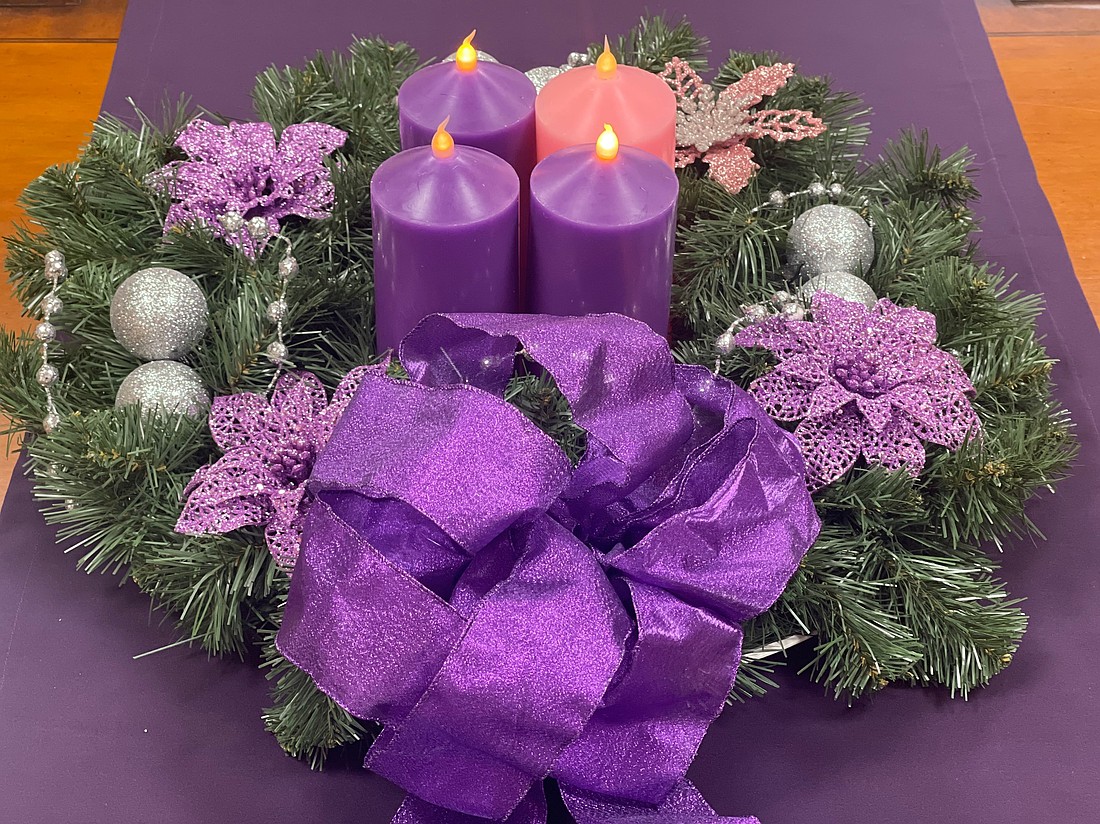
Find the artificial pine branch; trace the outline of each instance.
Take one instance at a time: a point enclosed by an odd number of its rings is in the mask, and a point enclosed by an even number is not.
[[[681,362],[716,366],[713,341],[748,304],[793,286],[783,279],[785,234],[805,202],[751,212],[773,189],[800,190],[812,181],[841,182],[849,191],[840,201],[874,219],[878,255],[868,280],[880,295],[936,313],[941,347],[955,351],[973,380],[983,437],[953,453],[932,446],[921,477],[861,466],[814,496],[824,529],[776,607],[745,626],[747,649],[797,633],[815,635],[808,672],[847,701],[892,682],[944,685],[958,695],[984,683],[1010,660],[1027,622],[986,553],[1010,533],[1034,531],[1024,508],[1028,499],[1063,476],[1076,448],[1066,414],[1050,395],[1053,363],[1034,332],[1040,301],[1012,290],[1008,277],[975,259],[972,158],[965,150],[944,156],[922,135],[904,134],[867,168],[858,163],[867,139],[866,110],[856,98],[833,91],[827,79],[797,75],[768,103],[816,112],[829,129],[813,141],[750,143],[762,168],[745,190],[733,196],[693,168],[682,169],[675,271],[674,356]],[[166,197],[145,182],[148,175],[181,154],[172,144],[190,113],[181,102],[159,127],[141,115],[136,129],[103,117],[78,162],[49,170],[29,186],[22,201],[34,228],[19,229],[7,248],[14,291],[30,312],[47,290],[41,259],[48,248],[63,248],[72,274],[62,289],[59,402],[65,421],[51,436],[39,436],[45,403],[34,378],[38,344],[27,336],[0,336],[0,407],[11,418],[10,431],[29,435],[38,497],[87,570],[126,571],[180,624],[180,634],[214,653],[240,654],[258,642],[273,682],[273,704],[264,721],[288,752],[319,766],[329,748],[367,742],[373,730],[338,707],[273,648],[289,580],[275,568],[258,529],[193,539],[174,533],[181,492],[196,468],[219,456],[203,423],[176,416],[144,421],[135,409],[112,409],[119,383],[139,362],[112,337],[108,312],[114,289],[133,271],[153,264],[173,267],[198,280],[212,309],[211,331],[187,359],[214,393],[266,390],[273,369],[260,354],[273,332],[262,310],[276,293],[281,244],[273,243],[254,261],[205,232],[193,229],[162,236]],[[395,90],[419,63],[410,47],[373,39],[355,42],[346,54],[319,55],[299,69],[272,69],[259,76],[252,96],[258,117],[281,129],[302,120],[323,120],[348,131],[348,141],[329,162],[336,196],[330,219],[283,221],[303,273],[290,284],[288,340],[296,366],[315,372],[331,388],[350,367],[374,360],[369,180],[376,166],[398,149]],[[703,70],[707,43],[685,23],[647,18],[611,46],[621,61],[658,72],[675,55]],[[551,381],[533,371],[512,381],[507,398],[577,461],[586,440]],[[772,367],[765,352],[737,349],[721,359],[720,372],[744,386]],[[773,662],[746,661],[734,688],[735,698],[758,694],[770,686]],[[732,53],[716,70],[720,88],[777,55]]]

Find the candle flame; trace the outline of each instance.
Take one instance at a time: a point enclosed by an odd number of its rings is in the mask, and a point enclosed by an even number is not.
[[[619,140],[611,125],[604,123],[604,130],[596,140],[596,154],[599,159],[607,161],[612,160],[617,156],[619,147]]]
[[[596,68],[597,76],[604,79],[609,78],[615,75],[617,66],[617,62],[610,49],[609,42],[605,34],[604,45],[604,50],[597,59],[596,64]]]
[[[455,56],[455,61],[459,70],[464,71],[471,71],[475,69],[478,61],[476,48],[472,45],[472,40],[476,33],[476,28],[466,37],[456,51]]]
[[[451,157],[454,152],[454,141],[452,136],[445,130],[450,118],[449,116],[439,124],[430,144],[435,158],[443,159]]]

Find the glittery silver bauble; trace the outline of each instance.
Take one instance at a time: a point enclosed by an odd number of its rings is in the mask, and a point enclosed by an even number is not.
[[[846,272],[836,271],[823,273],[812,278],[799,289],[799,296],[808,306],[811,302],[813,295],[818,292],[825,292],[852,302],[862,303],[870,309],[876,304],[878,297],[870,286],[860,278]]]
[[[60,313],[64,307],[62,300],[56,295],[52,294],[47,294],[42,301],[42,311],[49,315]]]
[[[788,198],[786,194],[778,190],[770,192],[768,199],[769,204],[776,207],[783,207],[787,202]]]
[[[491,63],[498,63],[499,61],[490,54],[476,49],[477,58],[479,61]],[[452,52],[443,58],[441,62],[453,62],[456,58],[456,52]]]
[[[119,286],[112,299],[110,309],[111,326],[118,341],[128,350],[143,360],[151,361],[178,358],[187,353],[203,336],[207,327],[209,314],[206,299],[201,289],[188,277],[177,271],[162,267],[154,267],[137,271]]]
[[[56,337],[56,327],[51,323],[47,321],[43,321],[36,325],[34,334],[37,340],[46,343],[53,341]]]
[[[60,417],[55,411],[47,414],[43,421],[43,425],[44,431],[48,434],[53,432],[60,424]]]
[[[57,381],[59,377],[59,373],[56,367],[51,364],[44,364],[36,371],[36,382],[43,387],[48,387],[54,385]]]
[[[198,375],[188,366],[171,360],[156,360],[138,366],[124,379],[117,392],[115,404],[117,409],[138,403],[145,413],[165,412],[200,417],[209,407],[209,396]]]
[[[541,92],[542,88],[550,81],[567,70],[561,67],[547,66],[541,66],[530,69],[525,73],[535,87],[536,92]]]
[[[287,280],[293,279],[299,272],[299,265],[297,261],[293,256],[288,255],[280,260],[278,268],[280,277]]]
[[[590,62],[590,55],[586,52],[571,52],[568,57],[566,65],[570,68],[573,68],[588,65]]]
[[[829,186],[829,193],[834,197],[840,197],[844,193],[845,189],[840,183],[834,183]]]
[[[827,272],[842,271],[864,274],[869,270],[874,254],[874,242],[871,228],[858,213],[849,208],[831,204],[823,204],[809,209],[797,217],[792,226],[787,238],[787,264],[792,273],[810,277]]]
[[[825,196],[828,191],[826,186],[823,182],[817,181],[813,181],[808,185],[807,190],[810,195],[817,198]]]

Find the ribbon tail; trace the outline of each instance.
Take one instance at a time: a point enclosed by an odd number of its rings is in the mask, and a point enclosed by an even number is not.
[[[390,824],[488,824],[486,819],[433,805],[409,794],[405,799]],[[501,824],[547,824],[547,802],[542,782],[535,784],[513,812]]]
[[[648,805],[628,802],[562,788],[562,798],[577,824],[682,824],[714,824],[719,821],[728,824],[761,824],[755,817],[731,817],[718,815],[709,805],[692,783],[683,778],[659,805]]]

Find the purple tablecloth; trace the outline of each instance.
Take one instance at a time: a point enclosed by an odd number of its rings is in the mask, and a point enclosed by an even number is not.
[[[1055,357],[1059,394],[1076,419],[1084,451],[1075,478],[1033,505],[1034,518],[1050,539],[1048,544],[1008,546],[1004,574],[1015,594],[1027,597],[1032,626],[1012,667],[966,704],[937,691],[891,689],[849,710],[801,679],[782,677],[782,690],[724,714],[709,733],[691,775],[720,813],[757,813],[766,824],[857,822],[1088,822],[1100,820],[1100,721],[1096,709],[1096,628],[1100,620],[1095,541],[1100,532],[1100,456],[1093,404],[1100,403],[1100,338],[1071,269],[1057,226],[1039,186],[971,0],[776,0],[754,3],[669,2],[670,14],[688,13],[721,55],[727,48],[779,50],[809,72],[827,73],[875,107],[876,145],[910,123],[926,126],[944,147],[972,146],[981,162],[983,249],[991,259],[1020,274],[1019,286],[1046,293],[1050,308],[1042,326]],[[131,656],[176,640],[170,628],[149,617],[146,598],[106,577],[77,574],[35,512],[25,480],[15,479],[0,518],[0,822],[386,822],[401,794],[377,778],[349,769],[316,774],[282,755],[259,721],[267,685],[256,669],[178,649],[133,661]],[[183,91],[208,108],[247,117],[251,77],[271,63],[297,63],[315,50],[345,47],[354,32],[408,40],[426,55],[444,53],[476,23],[481,47],[518,66],[555,64],[584,42],[628,28],[640,6],[626,1],[525,3],[494,0],[458,10],[453,2],[381,3],[271,1],[233,5],[218,0],[141,0],[130,5],[103,108],[124,115],[128,96],[147,109]]]

